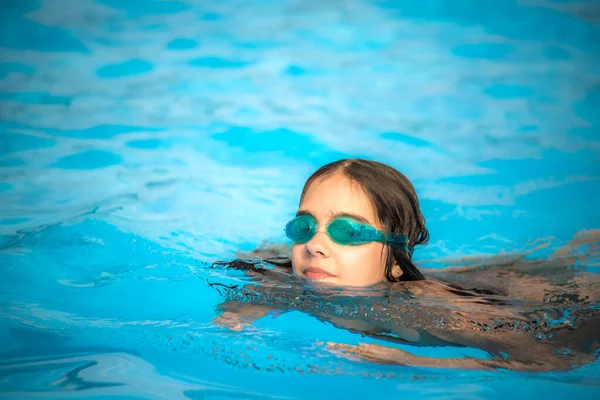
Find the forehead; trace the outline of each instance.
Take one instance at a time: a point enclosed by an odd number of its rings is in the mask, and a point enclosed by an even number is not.
[[[336,173],[329,176],[317,179],[309,185],[301,201],[299,209],[308,211],[316,217],[320,222],[327,221],[335,214],[344,213],[357,215],[365,219],[371,224],[376,225],[378,221],[377,213],[374,206],[362,187],[357,183],[351,180],[341,173]]]

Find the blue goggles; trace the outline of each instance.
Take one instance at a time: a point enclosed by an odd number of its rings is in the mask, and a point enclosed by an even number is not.
[[[340,217],[331,221],[326,227],[326,232],[333,242],[342,245],[359,245],[374,242],[380,242],[402,250],[412,256],[413,248],[408,245],[408,237],[402,234],[394,235],[386,234],[369,225],[361,223],[347,217]],[[295,243],[303,244],[311,240],[318,231],[318,224],[314,216],[303,214],[296,217],[287,223],[285,228],[286,236]]]

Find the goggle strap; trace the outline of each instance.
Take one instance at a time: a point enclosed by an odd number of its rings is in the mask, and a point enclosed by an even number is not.
[[[400,234],[387,238],[386,242],[393,247],[397,248],[405,252],[410,256],[412,256],[414,249],[413,247],[408,245],[408,238],[406,235]]]

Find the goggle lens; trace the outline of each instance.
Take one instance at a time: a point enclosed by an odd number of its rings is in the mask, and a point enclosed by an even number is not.
[[[309,216],[301,215],[291,220],[286,226],[286,236],[291,240],[297,243],[305,243],[311,240],[316,232],[316,221]]]
[[[327,232],[331,239],[335,242],[342,245],[347,245],[351,244],[356,243],[359,235],[360,230],[355,226],[352,222],[345,219],[336,219],[329,224],[327,228]]]

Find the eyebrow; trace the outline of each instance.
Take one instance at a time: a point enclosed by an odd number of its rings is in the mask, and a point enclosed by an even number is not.
[[[343,212],[336,212],[334,213],[330,213],[330,221],[337,218],[342,217],[350,218],[357,221],[368,225],[372,225],[372,223],[370,222],[365,218],[361,216],[355,214]],[[304,215],[308,215],[311,216],[316,219],[316,218],[310,211],[306,210],[299,210],[296,214],[296,216]]]

